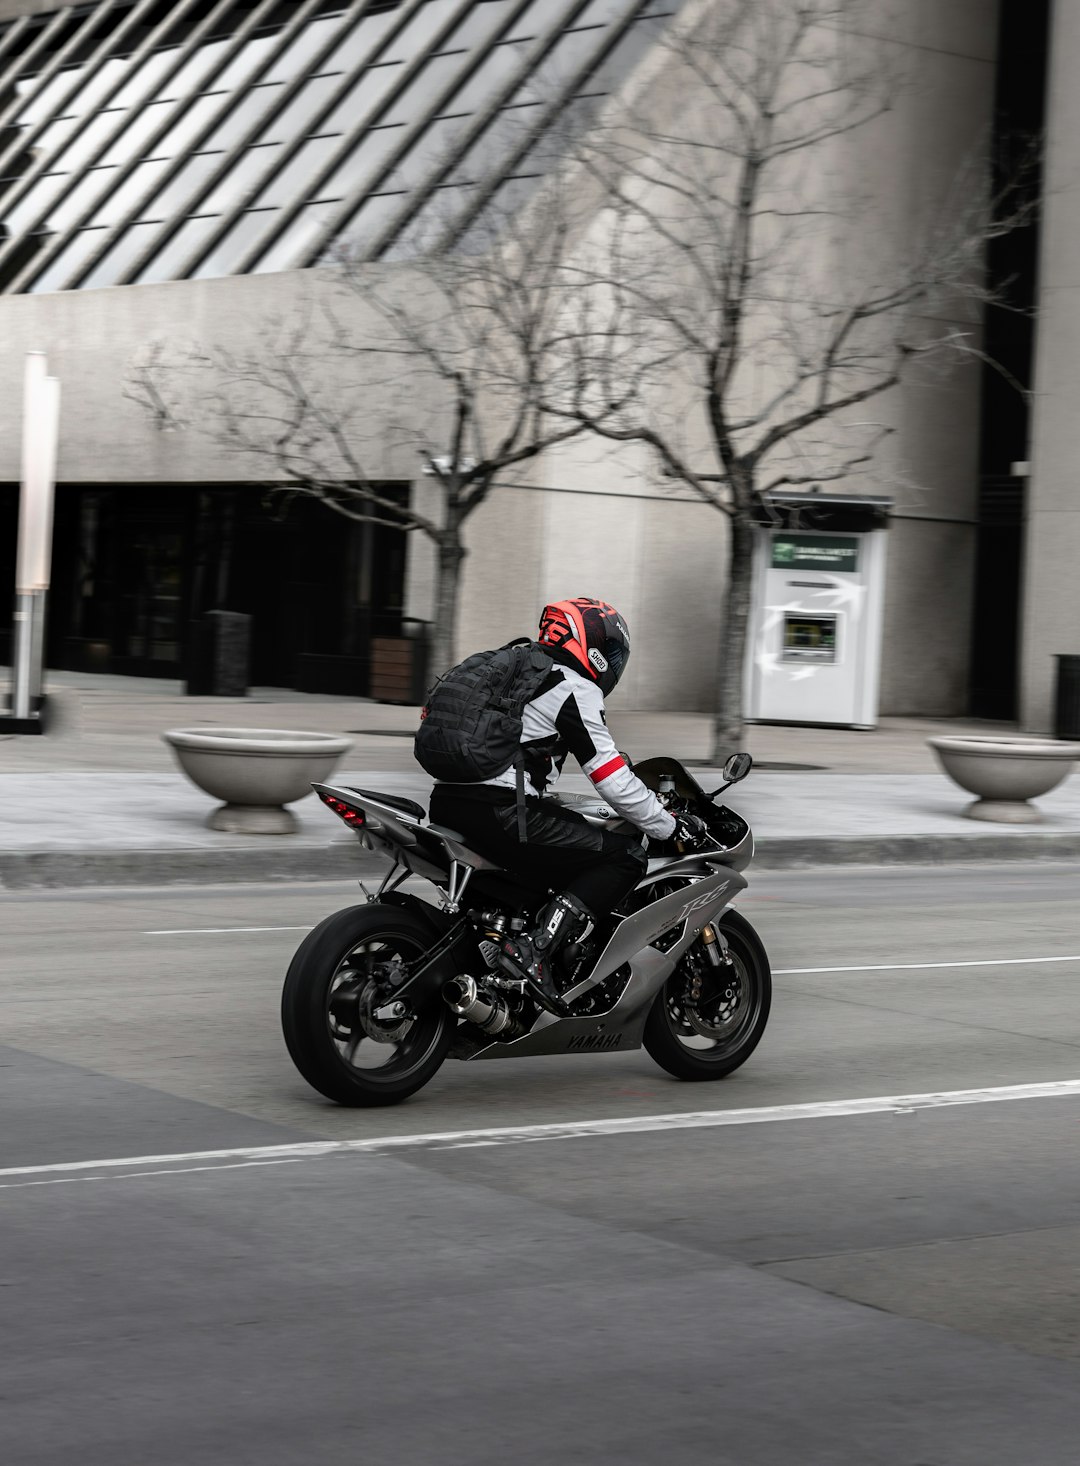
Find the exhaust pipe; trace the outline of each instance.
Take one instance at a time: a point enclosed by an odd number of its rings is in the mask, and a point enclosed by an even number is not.
[[[446,982],[442,991],[443,997],[453,1012],[487,1033],[511,1038],[520,1036],[526,1031],[519,1023],[507,1004],[500,998],[481,993],[474,978],[467,975],[460,975]]]

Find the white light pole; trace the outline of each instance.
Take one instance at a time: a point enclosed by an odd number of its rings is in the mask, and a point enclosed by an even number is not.
[[[45,604],[50,581],[54,495],[59,423],[60,383],[48,375],[45,354],[31,351],[26,359],[22,448],[22,466],[15,593],[12,712],[16,720],[30,720],[41,690],[44,649]]]

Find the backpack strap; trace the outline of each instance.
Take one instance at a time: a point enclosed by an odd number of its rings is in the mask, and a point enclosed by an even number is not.
[[[524,785],[525,772],[524,765],[524,753],[520,749],[514,760],[515,772],[516,804],[517,832],[520,844],[528,843],[526,813],[527,815]]]

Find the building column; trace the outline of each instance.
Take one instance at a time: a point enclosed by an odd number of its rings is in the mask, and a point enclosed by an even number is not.
[[[1080,58],[1080,7],[1072,0],[1053,0],[1051,14],[1036,348],[1025,549],[1020,672],[1020,709],[1023,728],[1035,733],[1052,730],[1055,653],[1080,653],[1080,246],[1080,91],[1075,82]]]

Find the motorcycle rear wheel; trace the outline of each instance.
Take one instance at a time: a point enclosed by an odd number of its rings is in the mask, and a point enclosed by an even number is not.
[[[457,1021],[437,994],[399,1017],[380,1019],[374,1010],[387,1007],[387,976],[396,964],[409,964],[434,944],[428,925],[405,909],[365,904],[330,915],[307,935],[290,964],[282,993],[281,1020],[286,1045],[297,1070],[314,1089],[341,1105],[359,1107],[398,1104],[428,1083],[444,1061]]]
[[[715,993],[705,996],[700,1010],[695,1009],[692,1023],[686,998],[689,976],[681,965],[658,993],[648,1016],[643,1035],[643,1046],[659,1066],[683,1081],[708,1081],[725,1077],[746,1062],[764,1034],[771,1006],[771,972],[765,948],[750,923],[737,912],[728,909],[718,921],[732,960],[732,969],[716,968]]]

